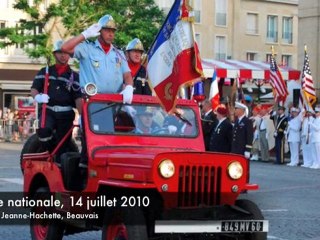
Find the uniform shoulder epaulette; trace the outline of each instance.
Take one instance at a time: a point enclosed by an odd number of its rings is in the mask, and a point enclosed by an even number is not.
[[[84,41],[88,44],[94,45],[95,43],[95,41],[88,39],[87,39]]]

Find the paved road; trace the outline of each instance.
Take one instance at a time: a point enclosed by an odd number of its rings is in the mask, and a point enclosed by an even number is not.
[[[260,190],[241,195],[241,198],[246,198],[251,200],[258,204],[267,220],[269,220],[270,230],[268,234],[268,239],[279,240],[320,240],[320,170],[307,169],[299,167],[293,167],[274,165],[270,163],[252,162],[251,167],[251,182],[260,184]],[[17,191],[22,191],[22,177],[19,165],[19,156],[22,145],[10,143],[0,143],[0,192]],[[0,239],[4,239],[25,240],[30,239],[28,226],[2,226],[0,221]],[[83,239],[88,240],[100,239],[101,232],[88,232],[65,237],[66,240],[79,240]]]

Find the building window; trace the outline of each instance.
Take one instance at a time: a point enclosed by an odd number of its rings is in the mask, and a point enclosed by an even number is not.
[[[283,17],[282,26],[282,37],[283,43],[285,43],[292,44],[293,42],[293,18],[291,17]]]
[[[8,53],[8,47],[3,48],[1,49],[0,47],[0,54],[4,54],[7,55]],[[0,29],[5,28],[6,26],[6,22],[4,21],[0,21]],[[5,37],[0,37],[0,42],[5,40]]]
[[[215,24],[218,26],[226,26],[227,24],[227,1],[223,0],[216,0],[215,3]]]
[[[290,55],[282,55],[281,61],[282,61],[281,63],[283,66],[292,67],[292,56]]]
[[[201,38],[199,33],[195,33],[195,39],[197,43],[199,51],[201,52]]]
[[[225,60],[226,58],[226,37],[224,36],[216,36],[215,41],[215,45],[214,43],[215,49],[215,59],[220,60]]]
[[[191,0],[189,2],[189,4],[194,8],[193,11],[194,11],[195,23],[201,23],[201,0],[195,0],[193,5],[191,5],[193,1]]]
[[[266,54],[266,62],[270,62],[269,63],[271,62],[271,58],[272,54]],[[277,55],[275,54],[274,54],[274,59],[278,60],[277,59]]]
[[[252,61],[257,60],[257,53],[251,52],[247,52],[246,55],[246,60],[248,61]]]
[[[40,23],[39,25],[34,27],[33,34],[36,35],[44,33],[43,32],[43,27]]]
[[[258,34],[258,14],[252,13],[247,13],[247,28],[246,30],[247,34]]]
[[[4,21],[0,21],[0,29],[7,27],[6,26],[6,22]],[[0,37],[0,39],[4,39],[4,37]]]
[[[278,17],[276,16],[268,16],[267,19],[267,42],[271,42],[274,43],[278,41]]]
[[[16,29],[17,33],[23,36],[25,33],[24,29],[19,29],[19,23],[16,23]],[[16,43],[15,47],[18,49],[21,48],[19,49],[23,49],[25,46],[25,44],[23,43],[18,44],[20,43]]]

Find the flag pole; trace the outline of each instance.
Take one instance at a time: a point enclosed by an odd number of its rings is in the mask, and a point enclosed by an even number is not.
[[[163,23],[162,25],[156,36],[153,41],[151,45],[149,46],[151,46],[146,53],[144,58],[142,59],[140,68],[139,68],[135,78],[133,79],[133,83],[134,82],[142,69],[142,66],[146,65],[146,64],[148,61],[148,56],[151,48],[152,48],[156,41],[164,26],[164,24]],[[174,0],[174,1],[169,12],[168,13],[164,21],[164,23],[168,20],[169,17],[171,12],[173,11],[173,7],[175,3],[178,0]],[[152,87],[151,83],[148,78],[148,72],[146,71],[147,76],[146,76],[149,86],[149,87],[153,89],[153,85]]]
[[[274,102],[274,109],[277,110],[278,106],[278,98],[276,98],[276,93],[273,87],[272,86],[272,90],[275,101]],[[272,44],[271,49],[271,57],[274,58],[274,47]],[[272,60],[271,58],[270,61]]]

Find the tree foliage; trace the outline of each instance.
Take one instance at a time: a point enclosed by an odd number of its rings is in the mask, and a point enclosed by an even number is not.
[[[33,0],[34,4],[30,6],[27,0],[17,0],[13,8],[23,11],[26,15],[26,19],[21,19],[17,26],[0,29],[0,37],[5,37],[5,41],[0,41],[0,48],[16,44],[20,44],[29,57],[34,58],[44,57],[48,60],[52,58],[52,33],[58,30],[61,39],[65,39],[70,36],[77,35],[92,24],[98,21],[98,19],[106,14],[112,15],[116,22],[118,29],[116,35],[115,44],[119,47],[124,47],[132,39],[136,37],[140,38],[146,49],[151,45],[164,19],[164,13],[155,5],[154,0],[61,0],[56,3],[51,3],[44,12],[43,8],[44,0]]]

